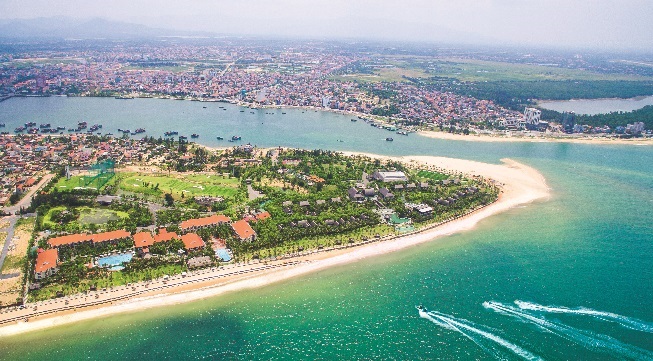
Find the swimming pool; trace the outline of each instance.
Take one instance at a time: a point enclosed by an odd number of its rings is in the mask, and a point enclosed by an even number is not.
[[[228,262],[231,260],[231,256],[230,255],[227,251],[226,249],[217,249],[215,252],[216,256],[221,260],[224,262]]]
[[[124,268],[122,264],[125,263],[130,262],[133,257],[133,253],[124,253],[122,254],[118,254],[102,257],[97,259],[98,265],[101,267],[108,267],[112,270],[121,270]]]

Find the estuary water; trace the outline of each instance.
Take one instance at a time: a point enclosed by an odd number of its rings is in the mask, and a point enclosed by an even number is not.
[[[552,191],[551,199],[517,208],[482,221],[477,228],[391,254],[319,272],[255,290],[237,292],[202,301],[91,320],[0,340],[0,360],[104,360],[127,359],[151,360],[212,359],[257,360],[462,360],[525,359],[571,360],[653,359],[653,148],[649,146],[554,143],[473,143],[395,135],[338,114],[289,109],[252,111],[227,104],[148,99],[121,100],[90,98],[17,98],[0,103],[0,120],[10,129],[29,120],[69,126],[79,121],[103,124],[103,129],[145,127],[149,136],[175,129],[182,134],[200,133],[198,142],[209,145],[234,145],[213,140],[218,136],[242,135],[243,141],[262,146],[287,146],[369,152],[388,155],[431,155],[457,157],[496,163],[506,156],[536,168],[545,176]],[[429,310],[420,313],[414,306],[422,304]],[[394,142],[383,140],[392,135]]]
[[[613,112],[629,112],[640,109],[648,105],[653,105],[653,96],[643,96],[625,99],[616,98],[594,99],[578,99],[554,101],[541,101],[537,104],[543,108],[560,112],[574,112],[578,114],[584,114],[591,115],[608,113]]]

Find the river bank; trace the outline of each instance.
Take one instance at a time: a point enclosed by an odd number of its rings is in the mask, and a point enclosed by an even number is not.
[[[393,159],[425,166],[444,168],[454,171],[493,179],[501,185],[502,190],[498,201],[465,216],[423,231],[404,236],[392,237],[386,240],[376,240],[357,247],[343,247],[327,252],[314,252],[289,259],[263,263],[236,265],[220,269],[194,272],[186,277],[179,276],[173,280],[158,280],[148,285],[131,285],[102,293],[105,299],[102,304],[92,305],[100,296],[94,299],[91,295],[81,295],[65,300],[56,300],[38,304],[38,311],[46,314],[26,321],[20,321],[0,327],[0,336],[7,336],[119,313],[140,311],[144,309],[192,301],[215,296],[229,292],[260,287],[331,267],[392,252],[452,234],[471,229],[483,219],[517,206],[548,197],[549,191],[544,178],[534,169],[519,163],[506,159],[499,165],[449,158],[425,156],[408,156]],[[26,316],[34,310],[35,305],[28,303],[26,309],[0,315],[6,319],[22,312]],[[369,154],[364,154],[376,158],[390,158]],[[76,306],[84,307],[84,311],[77,311]],[[138,296],[126,296],[136,291]],[[53,311],[45,313],[49,306]]]

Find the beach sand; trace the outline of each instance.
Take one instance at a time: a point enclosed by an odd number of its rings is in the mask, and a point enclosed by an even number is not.
[[[544,178],[537,170],[508,159],[502,159],[503,164],[489,164],[459,159],[423,156],[414,156],[395,158],[364,154],[371,157],[385,159],[395,159],[410,163],[415,163],[493,179],[501,184],[502,190],[498,201],[466,216],[419,233],[355,247],[338,249],[334,251],[315,253],[279,262],[302,261],[291,265],[281,266],[244,274],[227,276],[217,279],[183,285],[179,287],[146,293],[129,299],[73,311],[58,312],[53,314],[32,319],[28,322],[19,322],[0,327],[0,336],[7,336],[125,312],[133,312],[151,308],[198,300],[230,292],[260,287],[331,267],[385,254],[474,228],[477,223],[486,218],[524,204],[549,197],[549,191]],[[238,267],[242,270],[261,266],[261,264]]]
[[[416,134],[430,138],[448,140],[484,142],[525,142],[548,143],[558,143],[562,142],[584,144],[599,144],[604,145],[608,144],[635,145],[653,145],[653,138],[643,138],[619,139],[604,137],[555,137],[550,135],[544,136],[535,136],[531,137],[527,136],[490,135],[469,134],[471,135],[453,134],[447,132],[427,131],[421,131]]]

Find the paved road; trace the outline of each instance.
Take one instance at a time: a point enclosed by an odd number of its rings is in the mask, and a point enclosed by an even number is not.
[[[7,229],[7,235],[2,252],[0,255],[0,268],[1,270],[8,252],[11,241],[14,235],[16,221],[19,219],[19,216],[9,216],[11,217],[7,217],[10,223],[9,227]]]
[[[3,208],[6,213],[13,214],[18,211],[22,208],[27,208],[31,203],[34,194],[49,182],[55,175],[50,173],[45,175],[37,185],[31,188],[19,202],[15,205]]]

